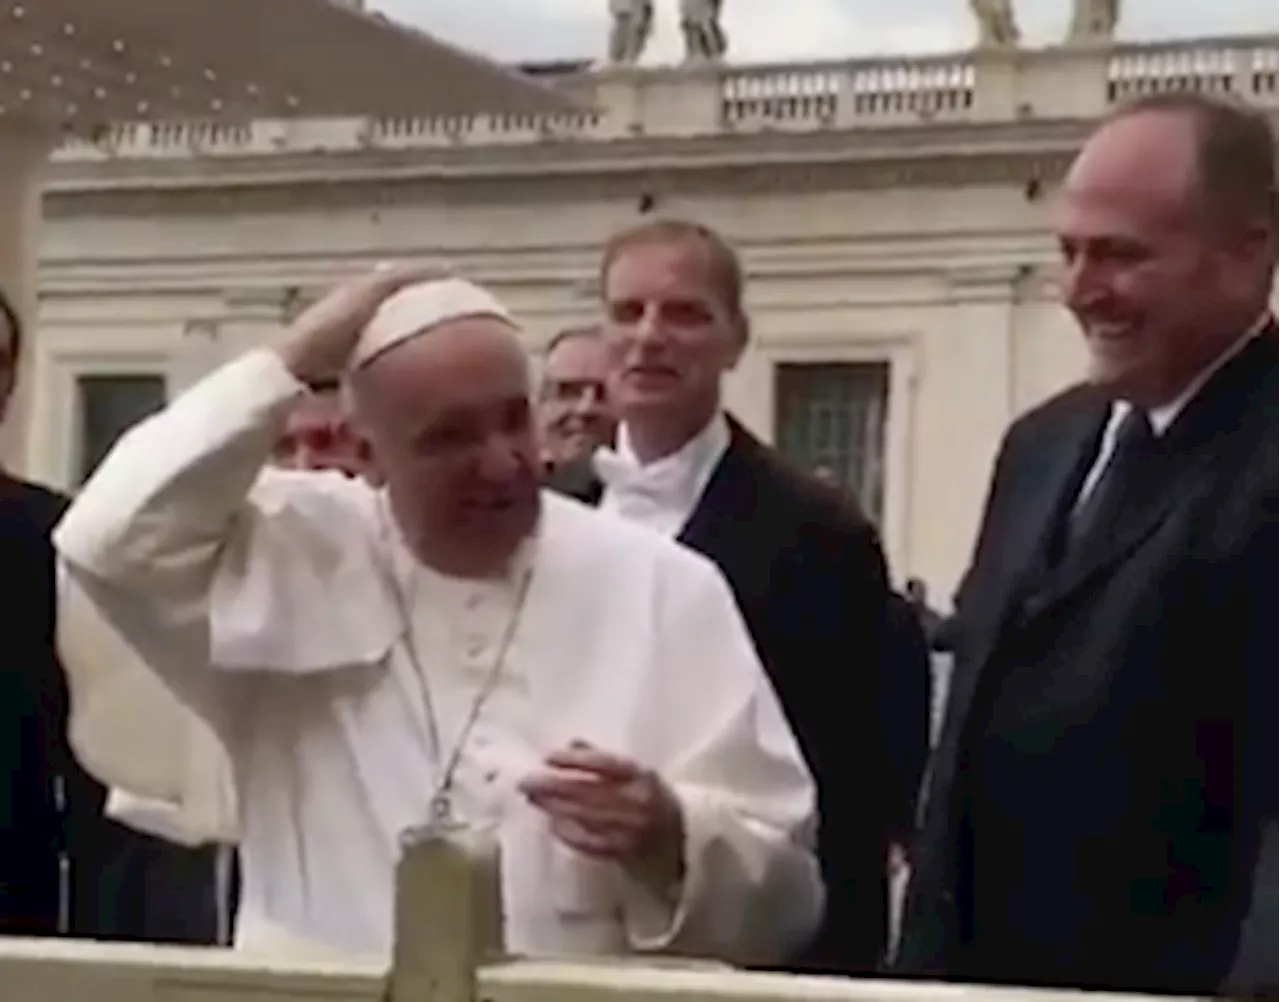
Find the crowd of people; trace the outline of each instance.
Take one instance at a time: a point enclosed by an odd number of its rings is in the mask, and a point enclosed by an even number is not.
[[[1001,445],[974,553],[947,619],[932,611],[918,581],[895,594],[876,528],[828,470],[798,470],[726,411],[721,385],[752,339],[743,268],[727,239],[695,221],[645,218],[609,239],[600,256],[598,323],[557,334],[532,375],[525,329],[498,298],[465,276],[387,265],[335,287],[268,345],[230,362],[125,434],[73,501],[5,475],[0,504],[14,652],[0,677],[0,732],[8,786],[0,786],[0,932],[390,953],[394,867],[403,830],[461,820],[491,830],[500,850],[506,947],[534,956],[678,952],[759,968],[1177,993],[1271,990],[1276,982],[1277,491],[1276,148],[1270,121],[1217,97],[1164,94],[1121,109],[1097,127],[1064,180],[1055,217],[1065,300],[1090,350],[1089,378],[1015,420]],[[132,657],[155,689],[145,715],[208,728],[211,766],[170,783],[134,780],[173,752],[138,725],[141,683],[106,685]],[[930,647],[955,657],[942,730],[930,751]],[[24,344],[18,317],[5,311],[0,397],[7,400]],[[71,617],[91,614],[124,645],[60,643]],[[910,871],[901,929],[889,928],[894,868]],[[178,808],[212,803],[197,823]],[[91,704],[99,722],[68,725]]]

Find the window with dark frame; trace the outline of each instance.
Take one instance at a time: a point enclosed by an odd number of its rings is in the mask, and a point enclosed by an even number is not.
[[[83,374],[76,379],[78,424],[77,440],[76,483],[83,483],[93,472],[121,435],[135,424],[164,407],[167,401],[166,377],[155,373]]]
[[[816,363],[779,363],[775,368],[775,445],[785,456],[802,467],[830,479],[849,490],[869,517],[879,522],[883,514],[887,411],[890,375],[888,362],[824,362]]]

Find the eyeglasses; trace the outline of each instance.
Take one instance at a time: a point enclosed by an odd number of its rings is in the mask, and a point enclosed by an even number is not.
[[[543,387],[543,400],[568,403],[581,401],[584,397],[592,403],[603,403],[608,391],[602,382],[589,380],[548,380]]]

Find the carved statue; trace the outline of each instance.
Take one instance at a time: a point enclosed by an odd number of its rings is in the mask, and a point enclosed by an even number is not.
[[[650,38],[653,22],[653,0],[610,0],[611,29],[609,40],[609,58],[612,63],[622,65],[633,65],[639,60]]]
[[[1073,43],[1103,41],[1110,41],[1114,36],[1121,12],[1120,0],[1075,0],[1073,7],[1073,15],[1068,37],[1068,41]]]
[[[979,48],[1003,48],[1016,46],[1020,40],[1020,31],[1017,24],[1012,0],[970,0],[970,6],[978,27],[978,39],[977,44]]]
[[[720,22],[722,0],[681,0],[680,8],[681,28],[685,44],[685,62],[716,61],[722,59],[727,50],[728,40]]]

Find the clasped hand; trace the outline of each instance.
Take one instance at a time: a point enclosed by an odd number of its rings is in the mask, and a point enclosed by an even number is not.
[[[618,862],[628,869],[665,883],[679,881],[683,874],[684,823],[678,799],[657,774],[633,762],[581,742],[546,756],[543,769],[522,780],[519,788],[528,801],[547,815],[553,836],[567,846],[590,857]]]

